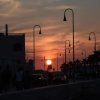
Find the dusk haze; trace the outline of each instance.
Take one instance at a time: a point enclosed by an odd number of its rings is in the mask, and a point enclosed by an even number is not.
[[[42,64],[43,64],[42,60],[45,55],[46,59],[52,59],[53,65],[54,66],[56,67],[56,63],[55,61],[56,57],[56,53],[59,52],[63,53],[64,49],[64,42],[63,40],[69,39],[71,42],[72,45],[72,22],[71,13],[69,12],[66,13],[67,21],[68,22],[63,22],[63,14],[64,10],[68,8],[72,8],[74,10],[74,14],[75,18],[74,17],[75,23],[75,42],[80,41],[80,45],[81,43],[83,45],[87,52],[87,56],[91,53],[93,52],[93,44],[94,40],[90,42],[89,40],[88,42],[88,34],[93,31],[94,32],[96,33],[97,39],[97,49],[100,49],[100,44],[99,46],[100,40],[100,30],[99,25],[100,27],[100,21],[98,20],[100,17],[99,8],[100,10],[100,1],[98,0],[82,0],[84,1],[76,0],[0,0],[0,6],[1,4],[0,13],[0,21],[1,25],[0,26],[0,31],[3,32],[5,31],[4,26],[7,23],[9,26],[9,34],[12,33],[25,33],[26,54],[26,58],[30,59],[33,55],[32,44],[33,46],[32,40],[33,36],[32,38],[33,26],[37,24],[39,24],[41,26],[43,34],[41,36],[37,34],[38,33],[38,29],[36,29],[36,63],[37,68],[42,69],[41,63]],[[79,57],[81,59],[84,57],[82,57],[80,49],[76,43],[75,45],[75,55],[76,55],[75,59],[76,59]],[[73,60],[72,59],[72,49],[70,55],[67,51],[67,61]],[[60,61],[64,58],[62,57],[63,56],[59,57]],[[54,49],[59,49],[57,48],[62,48],[59,50],[51,50]]]
[[[0,0],[0,100],[100,100],[100,0]]]

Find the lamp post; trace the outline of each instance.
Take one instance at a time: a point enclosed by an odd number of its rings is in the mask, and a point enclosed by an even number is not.
[[[58,52],[57,54],[57,71],[59,70],[59,66],[58,62],[59,64],[58,57],[61,56],[61,52],[60,55]]]
[[[45,63],[46,59],[45,61],[45,55],[43,61],[44,59],[44,72],[45,70]]]
[[[90,32],[89,35],[89,40],[91,40],[91,37],[90,37],[92,33],[94,36],[94,51],[96,51],[96,36],[94,32]]]
[[[64,17],[63,21],[67,21],[66,18],[66,14],[65,16],[66,11],[71,11],[72,13],[72,22],[73,34],[73,64],[75,59],[74,48],[74,13],[73,9],[69,8],[67,9],[65,9],[64,13]]]
[[[66,45],[67,41],[69,42],[69,48],[71,45],[69,40],[67,40],[65,40],[65,65],[66,63]]]
[[[33,65],[35,70],[35,29],[37,26],[40,30],[39,29],[39,34],[41,34],[41,29],[40,25],[34,25],[33,30]]]
[[[80,41],[77,41],[76,44],[78,44],[78,45],[80,48],[82,52],[81,51],[82,56],[83,54],[86,59],[86,51],[84,47],[83,49],[83,43],[79,44],[77,43],[80,43]]]
[[[57,54],[57,72],[58,70],[58,52]]]
[[[82,56],[84,53],[85,60],[87,58],[86,55],[86,50],[84,49],[82,49]]]

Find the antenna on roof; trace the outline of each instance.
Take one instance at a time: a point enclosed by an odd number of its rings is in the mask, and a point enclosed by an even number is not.
[[[5,33],[7,37],[8,35],[8,25],[6,23],[5,28]]]

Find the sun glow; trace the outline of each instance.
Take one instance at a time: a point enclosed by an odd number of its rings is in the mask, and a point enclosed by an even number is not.
[[[46,63],[47,65],[51,65],[52,63],[52,61],[51,60],[47,60]]]

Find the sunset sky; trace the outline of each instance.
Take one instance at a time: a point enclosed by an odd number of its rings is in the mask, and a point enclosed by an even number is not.
[[[70,40],[72,47],[72,16],[70,12],[66,12],[67,22],[63,22],[64,9],[71,8],[74,10],[75,18],[75,59],[80,58],[80,59],[85,58],[81,54],[82,50],[80,49],[83,48],[86,50],[87,56],[92,53],[93,53],[94,45],[94,38],[95,37],[91,36],[92,41],[88,41],[89,33],[91,32],[95,32],[97,39],[97,49],[99,49],[100,51],[100,0],[0,0],[0,32],[5,32],[4,25],[7,24],[9,25],[9,34],[12,33],[25,33],[26,38],[26,55],[28,59],[33,58],[32,54],[33,50],[32,45],[33,45],[32,38],[33,40],[32,34],[34,25],[40,25],[42,30],[42,34],[40,36],[38,33],[39,29],[37,28],[35,29],[36,45],[36,56],[37,60],[36,65],[38,70],[38,68],[42,69],[43,67],[43,57],[45,56],[46,59],[52,59],[52,63],[56,68],[56,63],[57,53],[59,54],[63,54],[57,58],[59,58],[59,66],[63,61],[64,43],[65,40]],[[67,49],[67,62],[71,60],[72,60],[72,49],[70,51],[71,53],[69,54]]]

